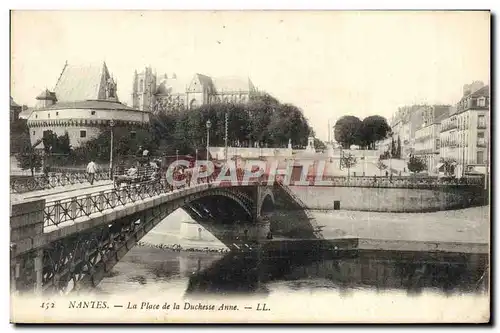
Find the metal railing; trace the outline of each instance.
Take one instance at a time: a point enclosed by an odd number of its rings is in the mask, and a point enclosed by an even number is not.
[[[137,202],[137,201],[158,196],[164,194],[171,193],[175,190],[180,191],[195,187],[202,184],[211,184],[210,188],[219,187],[228,187],[228,184],[221,183],[217,185],[213,183],[213,177],[200,179],[196,182],[187,183],[183,185],[175,187],[168,183],[163,179],[159,181],[149,181],[127,186],[120,188],[116,188],[61,200],[57,200],[47,203],[44,209],[44,227],[56,226],[63,222],[72,221],[82,217],[88,217],[93,214],[117,207]],[[244,185],[254,185],[260,182],[257,180]]]
[[[395,176],[391,177],[376,176],[372,177],[364,176],[356,177],[350,176],[352,177],[323,177],[323,179],[331,181],[331,184],[327,185],[318,185],[321,186],[346,187],[368,187],[391,188],[424,189],[435,189],[444,186],[480,186],[484,185],[484,177],[466,177],[459,179],[442,178],[425,176],[427,177],[410,176],[408,177]],[[313,176],[309,176],[307,179],[310,185],[315,186],[315,180]],[[295,181],[290,181],[290,185],[295,185]]]
[[[171,190],[159,182],[149,182],[134,186],[130,186],[120,189],[113,189],[65,199],[61,200],[57,200],[46,204],[44,211],[44,227],[52,226],[56,226],[63,222],[72,221],[82,217],[88,217],[94,213],[101,212],[141,200],[159,195]]]
[[[27,177],[11,176],[10,181],[10,185],[11,193],[22,193],[40,190],[51,189],[56,187],[87,183],[89,182],[89,175],[84,171],[73,171],[69,172],[51,172],[48,174],[37,175],[33,177]],[[109,174],[108,170],[96,172],[94,181],[109,180]]]
[[[44,209],[44,227],[56,226],[61,223],[74,220],[121,206],[134,203],[138,201],[177,191],[182,191],[203,184],[210,184],[210,188],[223,188],[235,186],[267,185],[267,175],[258,178],[244,183],[239,183],[235,185],[228,182],[214,183],[214,177],[199,179],[195,182],[187,182],[183,185],[174,187],[165,180],[143,182],[127,186],[65,199],[48,202]],[[434,189],[441,186],[460,185],[483,185],[483,177],[469,177],[461,180],[430,177],[417,178],[413,177],[395,177],[391,178],[377,177],[330,177],[333,186],[342,187],[381,187],[427,189]],[[280,184],[281,188],[295,200],[300,207],[307,207],[286,185]],[[310,177],[311,185],[315,182]],[[289,185],[294,185],[293,180]],[[246,197],[241,199],[247,201]]]

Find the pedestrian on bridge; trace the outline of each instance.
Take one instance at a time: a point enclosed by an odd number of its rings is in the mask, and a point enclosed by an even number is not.
[[[89,177],[89,181],[92,186],[95,179],[95,174],[97,171],[97,166],[93,160],[92,160],[88,163],[87,168],[87,172]]]

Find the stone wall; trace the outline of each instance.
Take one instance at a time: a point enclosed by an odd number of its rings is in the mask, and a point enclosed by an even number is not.
[[[43,217],[43,210],[45,206],[45,199],[37,199],[30,201],[25,201],[11,206],[10,217],[10,272],[11,292],[15,293],[19,291],[30,291],[41,292],[43,268],[42,262],[43,258],[43,250],[39,249],[32,251],[34,247],[38,246],[43,235],[43,228],[44,224]]]
[[[434,189],[377,188],[362,187],[290,186],[294,194],[305,203],[308,208],[322,210],[330,210],[334,208],[334,201],[340,201],[340,210],[352,210],[382,212],[425,212],[463,208],[484,203],[484,192],[480,187],[452,186],[441,186]]]
[[[81,146],[85,142],[89,141],[98,137],[99,135],[104,129],[103,127],[85,126],[64,127],[62,126],[50,126],[46,127],[36,127],[30,128],[30,137],[32,146],[39,139],[43,138],[43,131],[51,131],[59,136],[64,135],[67,131],[71,146],[75,148]],[[85,137],[83,139],[81,136],[81,131],[86,131]],[[44,147],[41,143],[38,148]]]

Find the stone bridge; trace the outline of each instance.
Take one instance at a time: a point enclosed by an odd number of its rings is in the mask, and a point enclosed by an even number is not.
[[[120,259],[145,235],[173,211],[182,208],[199,223],[230,248],[238,247],[239,243],[258,242],[266,237],[270,229],[268,215],[273,212],[276,194],[286,197],[300,209],[303,205],[285,186],[258,181],[234,186],[212,183],[202,183],[172,190],[167,184],[159,182],[147,183],[49,202],[44,199],[23,202],[11,206],[11,288],[13,292],[60,293],[96,286]]]

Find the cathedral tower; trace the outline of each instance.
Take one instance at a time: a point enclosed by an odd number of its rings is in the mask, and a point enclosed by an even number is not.
[[[156,80],[156,76],[150,67],[146,67],[144,71],[140,73],[135,72],[134,75],[133,91],[132,95],[133,107],[134,108],[145,111],[152,111],[155,102],[154,97],[156,91],[157,85]]]

